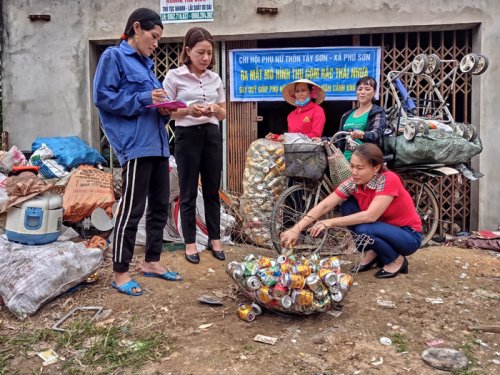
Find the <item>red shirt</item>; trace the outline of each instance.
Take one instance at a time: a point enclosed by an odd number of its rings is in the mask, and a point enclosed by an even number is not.
[[[354,196],[358,203],[361,211],[366,211],[373,200],[377,196],[390,196],[394,198],[388,207],[378,220],[378,221],[400,227],[405,226],[411,227],[418,232],[422,232],[422,224],[412,199],[409,193],[404,187],[400,178],[396,173],[389,171],[385,171],[377,175],[364,186],[356,185],[350,177],[341,183],[334,193],[343,199],[347,199],[350,195]]]
[[[289,114],[287,118],[288,126],[288,133],[302,133],[310,138],[322,136],[324,125],[326,120],[323,108],[313,102],[309,102],[305,107],[298,107]]]

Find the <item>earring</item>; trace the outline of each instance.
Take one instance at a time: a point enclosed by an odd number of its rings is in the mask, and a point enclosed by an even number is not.
[[[136,41],[137,43],[138,39],[137,33],[134,37],[135,43]]]

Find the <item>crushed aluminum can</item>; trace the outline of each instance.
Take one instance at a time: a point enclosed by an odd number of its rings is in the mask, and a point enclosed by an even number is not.
[[[333,302],[341,302],[344,298],[344,293],[342,290],[338,290],[334,292],[331,292],[330,290],[330,297]]]
[[[289,295],[285,295],[278,300],[280,306],[285,309],[289,309],[292,305],[292,300],[290,296]]]
[[[446,341],[443,339],[434,339],[426,342],[426,345],[430,347],[435,347],[440,345],[445,344]]]
[[[244,261],[247,262],[255,261],[258,258],[253,254],[249,254],[245,256]]]
[[[256,316],[254,311],[250,305],[246,304],[240,304],[237,309],[237,315],[243,320],[248,322],[252,322],[254,320]]]
[[[311,306],[313,302],[314,298],[312,291],[305,289],[293,289],[290,296],[294,304],[301,306]]]
[[[340,288],[346,291],[349,291],[352,285],[354,280],[351,275],[342,273],[337,275],[338,285],[339,283]]]
[[[328,259],[328,265],[334,272],[339,273],[341,270],[341,264],[340,260],[337,256],[333,256]]]
[[[254,302],[250,305],[254,312],[256,316],[261,315],[262,313],[262,308],[256,303]]]
[[[325,298],[321,299],[317,299],[313,300],[312,306],[314,310],[321,312],[323,312],[325,311],[330,307],[331,301],[330,297],[327,295]]]
[[[270,290],[268,286],[261,286],[260,288],[256,290],[255,295],[258,301],[263,302],[261,303],[266,304],[272,301],[273,300],[273,296],[271,295]]]
[[[267,273],[265,272],[261,271],[257,273],[257,275],[260,279],[262,283],[263,284],[270,287],[274,286],[277,282],[278,278],[276,277],[274,277]]]
[[[280,278],[280,283],[290,288],[291,289],[301,289],[303,288],[305,284],[305,280],[303,276],[302,275],[288,274],[283,274]]]
[[[272,267],[271,266],[271,260],[269,257],[265,257],[263,256],[259,258],[258,257],[257,262],[258,264],[261,269],[266,268]]]
[[[256,275],[259,270],[259,267],[256,261],[247,261],[243,263],[244,268],[245,268],[244,272],[244,276],[252,276]]]
[[[322,283],[320,283],[320,285],[317,289],[313,291],[314,297],[316,299],[322,299],[327,297],[329,293],[329,289]]]
[[[311,270],[309,266],[307,265],[294,265],[292,268],[291,272],[294,274],[299,274],[305,277],[309,276],[311,274]]]
[[[290,263],[285,263],[279,264],[278,262],[278,265],[280,265],[280,269],[282,274],[289,273],[290,273],[292,268],[292,264]]]
[[[305,280],[306,285],[307,285],[312,292],[316,291],[322,284],[321,280],[317,274],[313,273],[309,275]]]
[[[256,290],[260,288],[262,285],[262,284],[260,280],[257,276],[249,276],[245,281],[245,283],[248,289],[252,290]]]
[[[285,255],[279,255],[277,259],[277,263],[281,265],[290,263],[289,257]]]
[[[288,287],[280,283],[278,283],[274,286],[272,294],[274,298],[281,298],[286,295],[288,294]]]
[[[243,277],[245,272],[245,267],[243,263],[238,263],[232,267],[232,272],[233,278],[238,279],[244,278]]]
[[[270,274],[272,276],[278,277],[282,275],[282,272],[280,267],[276,265],[269,267],[266,272]]]
[[[331,286],[337,284],[337,276],[331,269],[327,268],[321,268],[318,273],[318,275],[320,278],[326,285]]]

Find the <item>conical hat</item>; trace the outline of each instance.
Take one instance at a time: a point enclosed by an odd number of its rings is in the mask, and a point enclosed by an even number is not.
[[[307,79],[299,79],[288,84],[283,88],[282,93],[283,98],[291,105],[295,106],[295,85],[298,83],[304,83],[309,84],[313,86],[313,90],[311,94],[311,98],[318,104],[322,103],[324,100],[326,95],[324,90],[320,86],[313,82]]]

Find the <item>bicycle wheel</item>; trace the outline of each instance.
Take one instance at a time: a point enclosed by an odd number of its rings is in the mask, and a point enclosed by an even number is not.
[[[437,229],[439,220],[439,207],[437,199],[431,189],[424,183],[412,178],[404,178],[404,183],[406,188],[412,197],[416,208],[422,222],[422,232],[423,230],[422,246],[426,244],[434,235]]]
[[[272,243],[276,251],[281,254],[283,250],[280,241],[280,234],[290,228],[303,218],[307,212],[313,208],[318,203],[328,195],[319,185],[312,188],[302,185],[294,185],[287,189],[280,195],[275,204],[272,212],[270,230]],[[295,254],[302,253],[311,253],[319,249],[327,236],[326,230],[320,237],[312,237],[304,230],[300,235],[299,239],[293,250]],[[330,214],[326,214],[322,219],[327,218]]]

